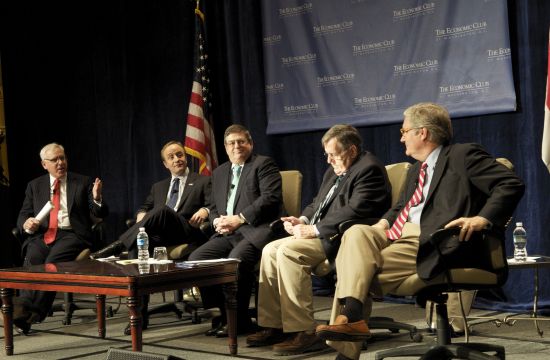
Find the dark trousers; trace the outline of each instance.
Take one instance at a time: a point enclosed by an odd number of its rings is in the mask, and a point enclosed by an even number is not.
[[[25,245],[24,249],[25,253],[24,262],[24,266],[45,264],[67,261],[74,261],[80,252],[86,248],[85,242],[78,237],[74,232],[69,231],[57,230],[56,239],[52,244],[48,245],[44,243],[42,235],[30,238]],[[24,305],[40,315],[40,322],[46,317],[55,299],[56,292],[52,292],[28,290],[21,290],[19,299]]]
[[[241,260],[238,270],[237,313],[237,324],[241,326],[247,326],[250,321],[248,311],[251,293],[255,280],[254,270],[261,257],[261,251],[244,238],[240,233],[236,233],[226,236],[221,236],[215,235],[192,253],[189,258],[190,261],[224,258],[236,258]],[[225,315],[225,299],[221,286],[212,286],[200,288],[202,301],[205,308],[219,307],[223,315]],[[221,319],[225,323],[225,316]]]
[[[169,246],[187,243],[203,242],[206,238],[199,229],[192,227],[184,217],[165,205],[164,207],[154,209],[148,212],[141,221],[136,223],[120,236],[119,238],[129,251],[130,258],[134,252],[137,256],[136,239],[140,227],[144,227],[149,237],[149,250],[151,254],[155,246]]]

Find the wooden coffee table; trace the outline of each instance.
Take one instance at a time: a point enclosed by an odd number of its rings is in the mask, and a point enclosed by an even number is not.
[[[180,267],[173,263],[160,265],[154,264],[144,266],[136,264],[121,265],[114,262],[103,262],[95,260],[86,260],[4,269],[0,269],[0,294],[3,304],[1,309],[4,316],[5,355],[14,355],[13,336],[13,301],[14,289],[21,289],[95,294],[96,298],[99,336],[105,339],[105,295],[126,296],[131,328],[132,350],[142,351],[142,323],[141,312],[138,311],[142,295],[198,286],[223,285],[226,302],[229,343],[229,350],[232,355],[237,354],[236,324],[236,315],[237,269],[239,261],[234,259],[221,262],[202,263],[184,267]]]

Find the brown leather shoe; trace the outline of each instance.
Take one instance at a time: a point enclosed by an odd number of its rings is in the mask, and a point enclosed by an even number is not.
[[[282,329],[270,328],[262,328],[261,330],[247,337],[246,342],[249,347],[258,347],[262,346],[273,345],[284,341],[292,334],[285,334]]]
[[[365,321],[361,320],[356,322],[349,323],[348,318],[344,315],[339,315],[337,317],[332,325],[319,325],[316,329],[316,335],[320,338],[325,340],[342,341],[363,341],[371,337],[370,331]]]
[[[303,353],[307,352],[318,351],[323,349],[327,347],[324,341],[316,336],[315,333],[309,334],[304,331],[293,334],[294,336],[283,342],[274,345],[273,350],[276,355],[294,355]]]

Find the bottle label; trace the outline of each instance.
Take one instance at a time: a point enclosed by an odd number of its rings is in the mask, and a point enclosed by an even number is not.
[[[137,241],[137,246],[143,246],[144,244],[144,239],[142,238],[138,238]]]

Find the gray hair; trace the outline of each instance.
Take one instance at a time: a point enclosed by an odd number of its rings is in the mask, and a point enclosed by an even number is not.
[[[362,139],[357,129],[350,125],[344,124],[338,124],[331,127],[323,136],[321,140],[322,146],[325,146],[331,139],[335,138],[338,143],[342,145],[344,151],[348,149],[353,145],[356,146],[358,153],[362,153]]]
[[[40,156],[41,160],[45,160],[46,158],[46,153],[50,151],[52,151],[57,148],[61,149],[64,153],[65,152],[63,146],[59,144],[54,142],[55,143],[50,143],[44,146],[40,151]]]
[[[410,122],[411,128],[426,128],[428,131],[428,140],[439,145],[448,145],[453,136],[453,133],[450,116],[446,108],[435,103],[423,102],[411,106],[404,111],[404,116],[408,117]]]

